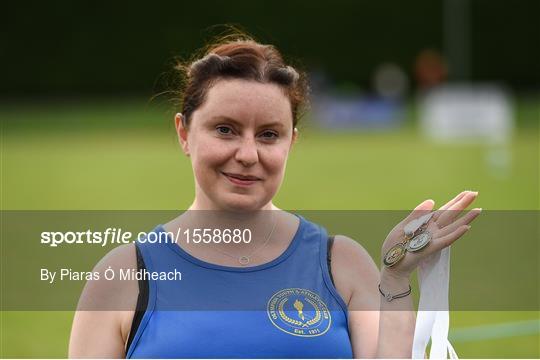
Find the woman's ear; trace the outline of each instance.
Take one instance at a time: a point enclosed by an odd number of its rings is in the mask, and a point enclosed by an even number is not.
[[[189,148],[188,143],[188,131],[186,127],[187,122],[185,120],[184,114],[178,113],[175,116],[175,125],[178,138],[178,139],[183,151],[186,155],[186,156],[190,156]]]

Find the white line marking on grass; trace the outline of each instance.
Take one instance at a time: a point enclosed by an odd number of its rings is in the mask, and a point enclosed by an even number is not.
[[[490,324],[478,326],[459,328],[450,332],[449,337],[450,341],[461,342],[468,342],[484,340],[504,338],[528,335],[532,335],[540,333],[540,319],[530,320],[507,323]]]

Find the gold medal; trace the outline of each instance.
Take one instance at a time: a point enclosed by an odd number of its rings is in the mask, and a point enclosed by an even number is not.
[[[404,228],[404,242],[395,245],[388,250],[383,259],[384,266],[390,267],[396,264],[406,255],[407,251],[412,252],[418,251],[425,247],[431,241],[431,234],[425,230],[427,229],[429,220],[433,217],[433,213],[429,213],[407,224]]]
[[[388,250],[384,257],[383,261],[384,265],[390,267],[396,264],[397,263],[405,256],[406,252],[406,248],[404,244],[403,243],[399,243]]]

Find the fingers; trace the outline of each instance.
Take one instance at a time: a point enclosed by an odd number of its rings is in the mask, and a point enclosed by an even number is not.
[[[463,191],[454,198],[440,208],[439,210],[445,210],[457,203],[460,200],[468,193],[471,191]]]
[[[460,218],[449,225],[441,229],[437,234],[438,236],[442,237],[447,235],[453,232],[463,225],[467,225],[469,224],[481,213],[482,209],[480,208],[475,208]]]
[[[439,211],[435,221],[440,228],[444,227],[452,223],[457,216],[475,200],[478,194],[477,192],[467,192],[463,197],[453,204],[447,208],[441,211]]]
[[[434,213],[433,217],[432,217],[434,221],[438,221],[437,220],[442,213],[450,207],[452,206],[462,199],[466,194],[472,192],[470,191],[463,191],[454,198],[441,207]],[[477,195],[477,192],[473,192],[476,193]]]
[[[419,204],[404,220],[403,223],[406,224],[411,221],[415,219],[432,211],[435,204],[433,200],[429,199],[428,199]]]
[[[470,229],[470,225],[462,225],[452,232],[431,242],[426,248],[428,250],[429,254],[434,253],[443,249],[449,246],[458,239],[462,236]]]

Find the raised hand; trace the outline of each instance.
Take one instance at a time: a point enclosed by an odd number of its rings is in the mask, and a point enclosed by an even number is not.
[[[463,216],[458,218],[459,214],[465,209],[476,199],[478,192],[464,191],[458,195],[432,214],[423,232],[426,237],[432,236],[430,240],[424,247],[417,251],[405,251],[401,259],[391,266],[385,266],[385,271],[397,277],[404,278],[409,278],[410,275],[418,265],[422,259],[449,246],[458,239],[470,229],[470,224],[481,212],[481,208],[476,208],[470,211]],[[434,203],[432,200],[426,200],[420,204],[402,221],[392,229],[383,244],[382,249],[382,259],[392,249],[392,254],[397,255],[393,258],[399,258],[402,250],[397,248],[391,249],[402,242],[406,248],[405,227],[412,222],[421,220],[420,218],[431,213],[433,209]]]

